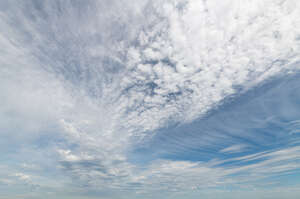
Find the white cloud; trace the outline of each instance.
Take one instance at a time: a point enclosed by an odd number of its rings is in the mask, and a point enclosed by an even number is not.
[[[225,1],[221,4],[215,1],[204,2],[188,1],[167,2],[157,9],[159,13],[157,17],[163,18],[159,24],[154,18],[150,29],[141,33],[143,41],[135,52],[141,52],[137,59],[131,56],[131,63],[141,68],[141,64],[146,63],[147,67],[152,63],[153,75],[144,79],[144,73],[132,72],[128,74],[135,83],[131,83],[128,87],[142,80],[144,85],[155,82],[155,87],[151,88],[154,94],[151,98],[160,98],[160,104],[149,103],[146,105],[162,107],[158,113],[153,111],[152,114],[143,110],[145,106],[140,106],[141,116],[155,118],[159,121],[167,121],[171,115],[178,115],[177,120],[191,121],[215,106],[226,97],[236,93],[235,87],[239,86],[246,90],[279,73],[291,69],[290,65],[297,60],[289,58],[298,55],[299,45],[294,42],[299,32],[299,28],[291,28],[297,24],[297,20],[287,23],[287,18],[297,14],[296,9],[288,14],[284,12],[290,5],[286,2],[282,4],[272,1],[261,3],[255,1],[242,3],[229,1]],[[145,97],[135,99],[135,103],[143,104]],[[144,86],[144,89],[139,92],[148,95],[145,91],[151,89]],[[149,57],[149,52],[154,52],[159,55]],[[180,3],[185,6],[181,9],[177,8]],[[128,92],[138,92],[132,89]],[[151,47],[154,42],[156,48]],[[274,36],[275,33],[281,37]]]
[[[247,145],[243,145],[239,144],[240,145],[233,145],[228,147],[221,150],[220,152],[225,153],[237,153],[244,152],[247,148],[248,146]]]
[[[16,173],[15,176],[19,178],[21,180],[26,181],[26,182],[31,180],[31,177],[28,175],[21,173]]]
[[[139,139],[161,127],[167,126],[169,122],[186,123],[200,117],[220,104],[228,96],[241,94],[237,87],[241,87],[243,92],[265,81],[274,76],[299,67],[295,63],[299,61],[299,37],[300,33],[299,12],[299,3],[295,1],[245,1],[213,1],[136,1],[130,5],[125,1],[103,1],[82,3],[78,5],[71,2],[61,2],[61,8],[53,1],[46,2],[36,9],[29,3],[21,3],[17,6],[11,6],[8,11],[0,10],[0,43],[2,47],[0,61],[0,96],[1,100],[0,113],[0,124],[1,136],[10,137],[18,144],[13,147],[22,149],[42,141],[48,143],[39,147],[45,149],[40,154],[48,153],[55,163],[59,163],[62,170],[82,184],[86,184],[96,187],[129,188],[131,183],[138,183],[141,189],[155,189],[176,190],[194,187],[208,187],[236,181],[225,176],[239,172],[260,171],[266,176],[276,172],[289,171],[297,167],[299,163],[290,163],[283,166],[283,161],[298,159],[298,148],[291,151],[266,152],[262,155],[256,154],[251,157],[241,157],[233,161],[267,158],[268,160],[246,167],[222,168],[199,162],[157,160],[144,167],[140,168],[127,160],[127,153]],[[227,153],[237,152],[245,148],[241,145],[235,145],[220,151]],[[29,180],[30,176],[19,172],[14,175],[22,180]],[[86,13],[85,17],[78,16],[81,12]],[[265,173],[266,166],[271,168]],[[49,141],[49,137],[58,139]]]

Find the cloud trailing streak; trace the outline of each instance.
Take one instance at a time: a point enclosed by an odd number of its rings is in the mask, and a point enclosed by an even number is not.
[[[0,155],[0,198],[101,198],[105,199],[126,198],[278,198],[296,199],[300,192],[300,94],[299,90],[300,80],[300,3],[295,0],[277,0],[251,1],[229,0],[222,1],[210,0],[205,1],[181,0],[168,1],[162,0],[142,0],[129,2],[124,0],[79,1],[75,0],[57,1],[0,1]]]

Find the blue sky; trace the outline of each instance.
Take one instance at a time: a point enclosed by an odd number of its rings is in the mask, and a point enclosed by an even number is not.
[[[123,0],[80,1],[76,0],[56,1],[0,1],[0,188],[0,199],[15,198],[27,199],[42,198],[85,199],[184,198],[223,199],[248,198],[297,199],[300,194],[300,65],[300,3],[295,0],[278,0],[250,1],[226,0],[221,2],[216,0],[201,1],[185,0],[134,0],[130,2]]]

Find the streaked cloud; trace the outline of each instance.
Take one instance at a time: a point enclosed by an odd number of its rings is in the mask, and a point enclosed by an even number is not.
[[[245,149],[246,151],[247,146],[245,145],[233,145],[231,146],[230,146],[221,150],[220,152],[225,153],[239,153],[244,151]]]

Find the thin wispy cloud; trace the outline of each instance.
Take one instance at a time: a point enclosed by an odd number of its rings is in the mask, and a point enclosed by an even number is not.
[[[245,145],[233,145],[231,146],[223,149],[219,152],[226,153],[237,153],[244,152],[247,148],[247,146]]]

